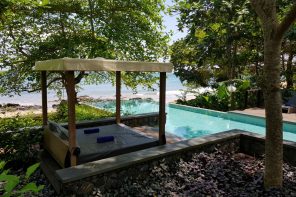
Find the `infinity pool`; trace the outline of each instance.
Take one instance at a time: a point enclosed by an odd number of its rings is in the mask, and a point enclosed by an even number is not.
[[[248,131],[264,135],[265,133],[265,119],[258,117],[228,112],[221,112],[210,110],[192,107],[173,104],[169,104],[166,109],[167,114],[166,131],[182,138],[188,139],[221,132],[226,130],[237,129]],[[158,112],[158,103],[151,100],[130,100],[128,101],[123,101],[122,106],[122,114],[137,114],[154,112]],[[283,123],[284,133],[284,140],[296,141],[296,124],[290,123]],[[92,104],[91,105],[109,110],[113,112],[115,111],[115,101],[111,102],[102,101],[104,102]]]
[[[187,139],[203,136],[233,129],[238,129],[252,132],[260,134],[265,135],[265,122],[264,118],[262,118],[251,116],[233,113],[229,113],[217,112],[208,110],[200,109],[196,109],[198,111],[189,111],[187,109],[183,109],[175,108],[175,106],[170,106],[172,107],[168,107],[168,114],[166,127],[166,131]],[[284,123],[284,129],[283,138],[286,140],[296,141],[296,125],[292,124]]]
[[[151,99],[132,99],[128,100],[122,100],[121,103],[121,115],[128,115],[141,114],[145,113],[158,112],[159,108],[158,103],[154,101]],[[90,105],[98,108],[107,110],[115,113],[116,109],[116,101],[114,100],[103,100],[101,101],[97,101],[88,103],[86,103]]]

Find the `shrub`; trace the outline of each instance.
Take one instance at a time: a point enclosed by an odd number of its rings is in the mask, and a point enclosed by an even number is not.
[[[0,118],[0,160],[9,161],[10,166],[19,167],[16,165],[21,165],[25,163],[29,164],[36,161],[38,156],[39,147],[42,137],[42,130],[40,126],[42,125],[42,115],[28,114],[30,115],[19,116],[7,118]],[[114,114],[110,112],[103,110],[94,108],[90,106],[84,105],[76,105],[76,115],[77,121],[89,120],[93,120],[107,117],[114,116]],[[67,106],[64,102],[58,107],[57,112],[49,114],[49,119],[57,122],[62,123],[67,122],[68,112]],[[35,128],[31,128],[35,126],[39,126]]]
[[[25,164],[28,165],[32,163],[35,163],[38,158],[38,153],[40,149],[39,145],[41,141],[42,137],[42,131],[41,129],[37,129],[31,128],[33,129],[19,129],[12,131],[4,132],[0,132],[0,160],[9,161],[9,164],[14,167],[17,168]]]
[[[244,108],[245,100],[245,95],[246,91],[250,88],[250,82],[246,80],[231,80],[233,81],[228,81],[220,83],[216,90],[212,92],[208,92],[201,94],[197,95],[195,99],[190,100],[186,101],[182,100],[178,100],[177,103],[187,105],[204,108],[222,111],[227,111],[236,109],[240,109]],[[235,87],[235,92],[230,93],[227,86],[231,85]]]
[[[35,183],[29,181],[29,179],[34,172],[36,171],[39,166],[39,163],[33,165],[28,168],[27,169],[25,176],[21,176],[13,175],[9,174],[9,170],[4,170],[4,168],[6,164],[4,161],[0,161],[0,183],[3,182],[4,184],[4,193],[1,192],[1,187],[0,190],[0,195],[4,197],[17,196],[23,196],[24,194],[33,192],[37,193],[44,189],[44,185],[37,186]],[[24,184],[24,187],[20,186],[20,183]]]
[[[42,117],[41,115],[27,114],[29,115],[21,116],[17,115],[16,117],[2,118],[0,118],[0,132],[3,131],[14,131],[19,129],[22,128],[37,126],[40,126],[42,123]]]
[[[105,110],[95,108],[84,104],[77,104],[75,109],[76,115],[76,121],[90,120],[94,120],[102,118],[111,117],[115,114]],[[50,117],[53,121],[60,122],[67,122],[68,120],[68,110],[67,103],[65,102],[61,102],[61,103],[57,108],[57,112]]]

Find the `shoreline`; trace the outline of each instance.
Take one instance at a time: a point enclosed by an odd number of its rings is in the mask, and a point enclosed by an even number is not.
[[[78,97],[86,95],[93,98],[98,99],[115,99],[116,88],[110,83],[101,83],[103,84],[91,85],[81,84],[78,90]],[[42,101],[41,92],[34,92],[30,93],[26,92],[22,92],[20,95],[6,96],[0,96],[0,104],[9,103],[14,103],[19,104],[23,106],[37,105],[41,105]],[[157,101],[159,96],[158,95],[159,89],[156,83],[153,87],[156,91],[148,90],[144,87],[140,86],[137,87],[135,92],[123,85],[121,91],[122,99],[139,98],[151,98]],[[181,91],[187,89],[181,82],[178,77],[173,74],[168,74],[166,82],[166,95],[167,102],[171,102],[177,99],[182,96]],[[48,106],[50,107],[54,104],[58,103],[59,98],[56,93],[56,92],[52,90],[48,90],[47,94],[48,100]],[[66,99],[66,91],[62,89],[61,94],[61,99]]]
[[[1,104],[0,105],[0,118],[10,118],[14,117],[27,115],[31,114],[36,115],[42,114],[42,106],[37,104],[29,105],[25,103],[26,104],[18,103],[3,103]],[[160,100],[158,99],[159,95],[157,94],[153,95],[143,94],[134,94],[130,95],[126,95],[122,96],[121,100],[142,99],[151,99],[155,101],[156,101]],[[115,100],[115,97],[109,96],[93,97],[86,95],[81,95],[83,96],[78,96],[77,100],[81,103],[89,101],[100,101],[111,100]],[[53,100],[48,102],[48,111],[49,113],[57,111],[56,110],[55,105],[59,104],[62,100]],[[166,98],[166,102],[167,104],[173,102],[175,102],[178,98],[180,98],[175,95],[167,95]],[[190,99],[195,97],[192,95],[187,95],[187,99]]]
[[[27,95],[25,94],[21,96],[5,97],[7,96],[0,96],[0,105],[11,104],[17,104],[23,106],[41,106],[42,101],[41,100],[41,93],[34,93],[31,95]],[[157,101],[159,100],[159,92],[155,91],[156,92],[149,92],[127,93],[122,93],[121,98],[121,99],[125,100],[137,98],[147,99],[148,98]],[[166,103],[172,102],[182,97],[182,90],[169,90],[171,91],[166,91]],[[85,94],[83,91],[82,93],[78,93],[78,98],[81,97],[90,97],[96,99],[107,100],[111,100],[116,98],[115,94],[113,95],[107,94],[107,95]],[[59,103],[59,98],[54,93],[50,93],[48,96],[48,106],[50,109],[52,105]],[[193,94],[187,94],[188,99],[194,98]],[[67,97],[64,95],[60,98],[65,101]]]

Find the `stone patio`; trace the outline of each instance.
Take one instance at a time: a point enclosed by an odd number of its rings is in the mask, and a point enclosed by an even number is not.
[[[231,111],[231,112],[243,114],[257,116],[261,117],[265,117],[265,109],[261,108],[247,108],[249,109],[241,110],[237,110]],[[296,113],[292,113],[288,114],[289,113],[283,113],[283,120],[286,121],[296,123]]]

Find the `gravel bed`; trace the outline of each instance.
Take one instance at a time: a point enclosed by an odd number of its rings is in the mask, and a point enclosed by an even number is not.
[[[171,161],[162,160],[159,165],[154,166],[152,169],[148,169],[146,176],[139,174],[133,177],[126,177],[124,183],[115,187],[107,190],[103,188],[96,188],[93,192],[93,196],[253,196],[296,196],[296,167],[290,166],[284,163],[284,188],[280,190],[273,189],[266,192],[263,187],[263,169],[264,167],[262,158],[256,158],[240,153],[225,153],[218,151],[211,153],[205,153],[193,154],[191,158],[186,161],[182,159],[178,159]]]

